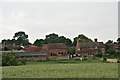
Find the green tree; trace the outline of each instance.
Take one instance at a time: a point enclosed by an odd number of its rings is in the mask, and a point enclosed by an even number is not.
[[[11,53],[4,54],[2,58],[2,65],[4,66],[17,65],[17,62],[15,53],[11,52]]]
[[[120,44],[120,38],[118,38],[117,41],[118,44]]]
[[[2,56],[2,66],[16,66],[26,64],[26,62],[22,60],[21,61],[17,59],[16,53],[10,52],[11,53],[7,53],[3,55]]]
[[[109,40],[104,44],[112,44],[113,42],[113,40]]]
[[[37,39],[34,43],[34,45],[39,46],[41,46],[46,42],[42,39]]]
[[[92,40],[86,36],[82,34],[79,34],[78,37],[75,37],[73,42],[73,46],[76,46],[77,40],[77,39],[81,42],[86,42],[91,41],[92,43]]]
[[[69,47],[68,50],[68,54],[75,54],[75,47]]]
[[[113,48],[109,48],[109,50],[108,48],[106,53],[108,54],[107,57],[110,58],[118,58],[119,54],[116,53],[116,49]]]
[[[11,50],[12,49],[13,41],[9,39],[6,40],[5,38],[3,41],[2,39],[2,44],[6,43],[5,44],[6,46],[4,48],[5,52],[7,50]]]
[[[50,43],[58,43],[58,37],[59,39],[58,34],[52,33],[53,34],[46,35],[45,43],[47,44]]]
[[[116,50],[112,48],[111,48],[107,50],[107,54],[115,54],[116,52]]]
[[[96,57],[100,57],[100,59],[103,55],[101,51],[99,51],[101,50],[97,51],[95,55]]]
[[[45,41],[45,44],[54,43],[63,43],[67,45],[67,46],[71,46],[72,45],[72,41],[70,39],[63,36],[60,36],[59,38],[58,34],[52,33],[53,34],[46,35],[46,37],[44,41]]]
[[[26,34],[24,33],[26,32],[20,31],[18,32],[16,32],[13,37],[13,39],[17,40],[16,41],[16,44],[21,45],[21,44],[25,46],[28,45],[29,45],[28,35]]]
[[[60,41],[57,42],[62,43],[63,43],[67,45],[68,46],[72,46],[72,41],[70,39],[63,36],[61,36],[57,39]]]

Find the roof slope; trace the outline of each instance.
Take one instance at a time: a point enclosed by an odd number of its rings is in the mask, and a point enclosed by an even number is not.
[[[68,48],[67,45],[66,45],[62,43],[53,43],[49,44],[45,44],[44,46],[48,48],[46,49],[67,49]]]
[[[79,44],[81,48],[95,48],[97,46],[99,48],[105,48],[105,44],[104,46],[103,42],[80,42]]]

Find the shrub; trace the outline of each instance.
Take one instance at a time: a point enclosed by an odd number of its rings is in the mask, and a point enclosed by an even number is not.
[[[100,57],[101,59],[102,55],[102,52],[100,51],[96,51],[98,52],[95,54],[96,57]]]
[[[3,54],[2,59],[2,66],[13,66],[11,65],[15,66],[27,64],[26,63],[25,61],[18,60],[16,54],[16,53],[11,52],[9,53]]]

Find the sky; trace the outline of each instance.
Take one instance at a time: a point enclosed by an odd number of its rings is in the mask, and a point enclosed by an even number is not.
[[[30,42],[32,43],[37,39],[44,39],[46,34],[47,35],[53,33],[59,34],[60,36],[64,36],[71,39],[73,42],[73,38],[78,36],[79,34],[83,34],[92,39],[93,40],[95,39],[93,38],[98,38],[98,41],[102,41],[105,42],[109,40],[109,39],[112,40],[116,41],[118,37],[118,3],[116,2],[71,2],[53,2],[38,2],[35,0],[37,2],[29,2],[34,0],[32,0],[24,2],[23,1],[19,2],[21,0],[16,0],[16,2],[13,0],[10,2],[7,0],[3,0],[0,4],[1,8],[0,19],[0,41],[4,39],[12,39],[15,33],[19,31],[23,31],[27,34],[28,34]]]

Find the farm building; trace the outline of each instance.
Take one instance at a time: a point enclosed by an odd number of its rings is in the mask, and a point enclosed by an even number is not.
[[[46,44],[43,46],[43,50],[48,52],[51,56],[58,56],[67,55],[68,53],[68,49],[67,45],[66,45],[62,43],[52,43],[50,44]]]
[[[19,53],[16,53],[18,58],[20,59],[29,60],[45,60],[49,58],[47,57],[49,57],[47,52],[23,52]]]
[[[68,53],[68,48],[65,44],[61,43],[53,43],[49,44],[46,44],[42,46],[38,47],[37,46],[33,46],[26,48],[22,49],[26,52],[46,52],[50,54],[50,56],[58,56],[67,55]]]
[[[65,44],[61,43],[52,43],[50,44],[46,44],[42,46],[38,47],[37,46],[33,46],[26,48],[23,49],[25,52],[17,54],[19,58],[21,58],[27,60],[45,60],[51,57],[52,56],[64,56],[68,54],[68,48]]]
[[[99,50],[103,53],[105,53],[105,44],[104,46],[103,42],[98,42],[96,38],[94,42],[91,41],[87,42],[79,42],[79,40],[77,40],[76,49],[76,55],[79,56],[84,56],[93,55]]]
[[[52,56],[59,56],[57,57],[62,56],[67,56],[68,54],[68,48],[65,44],[61,43],[52,43],[50,44],[46,44],[42,46],[38,47],[39,46],[31,46],[27,48],[22,48],[24,49],[20,48],[22,49],[20,50],[17,49],[15,44],[14,43],[12,51],[16,53],[18,58],[20,59],[29,60],[45,60]],[[3,51],[3,53],[12,52],[10,51]]]

